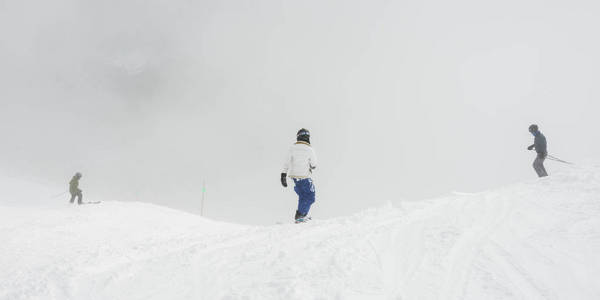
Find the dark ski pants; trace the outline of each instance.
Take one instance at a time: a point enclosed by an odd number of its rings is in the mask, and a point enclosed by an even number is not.
[[[533,163],[533,167],[539,177],[544,177],[548,176],[547,172],[543,164],[545,160],[545,155],[538,155],[534,161]]]
[[[71,192],[71,196],[70,203],[74,203],[75,198],[77,197],[78,199],[78,204],[82,204],[82,191],[80,190],[76,192]]]
[[[306,216],[308,213],[312,204],[315,202],[315,188],[313,182],[311,178],[301,179],[294,178],[295,187],[294,188],[295,192],[297,193],[299,197],[298,208],[297,212],[302,216]]]

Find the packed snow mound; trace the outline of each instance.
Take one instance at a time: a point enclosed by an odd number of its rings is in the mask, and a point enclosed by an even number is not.
[[[313,221],[299,225],[246,226],[214,222],[191,214],[142,203],[104,202],[98,205],[37,207],[0,204],[0,299],[325,299],[600,299],[600,222],[600,167],[575,168],[565,173],[493,191],[471,194],[460,194],[430,201],[405,202],[399,206],[374,209],[349,217]]]

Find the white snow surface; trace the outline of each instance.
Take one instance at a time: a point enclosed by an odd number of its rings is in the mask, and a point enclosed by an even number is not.
[[[492,191],[473,194],[460,193],[440,199],[410,202],[369,210],[353,216],[295,224],[264,226],[250,226],[221,223],[183,212],[145,203],[108,201],[95,205],[70,206],[62,199],[43,201],[13,201],[25,192],[44,187],[3,178],[0,189],[0,299],[351,299],[600,299],[600,166],[575,167],[561,174]]]

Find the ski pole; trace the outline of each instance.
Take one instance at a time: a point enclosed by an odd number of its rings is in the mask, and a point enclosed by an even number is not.
[[[57,195],[51,196],[50,199],[58,198],[59,197],[64,195],[68,193],[68,191],[66,191],[62,193]]]
[[[565,164],[574,165],[573,163],[569,162],[563,160],[558,158],[551,155],[548,155],[548,159],[558,162],[565,163]]]

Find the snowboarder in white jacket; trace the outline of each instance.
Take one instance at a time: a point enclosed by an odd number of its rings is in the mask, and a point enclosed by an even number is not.
[[[298,208],[295,214],[295,219],[296,223],[305,221],[311,206],[315,201],[315,189],[312,178],[312,172],[317,166],[317,161],[315,153],[310,143],[310,133],[307,129],[301,128],[297,134],[297,142],[291,146],[287,155],[281,175],[281,183],[283,187],[287,187],[287,177],[292,178],[295,184],[294,190],[299,195]]]

